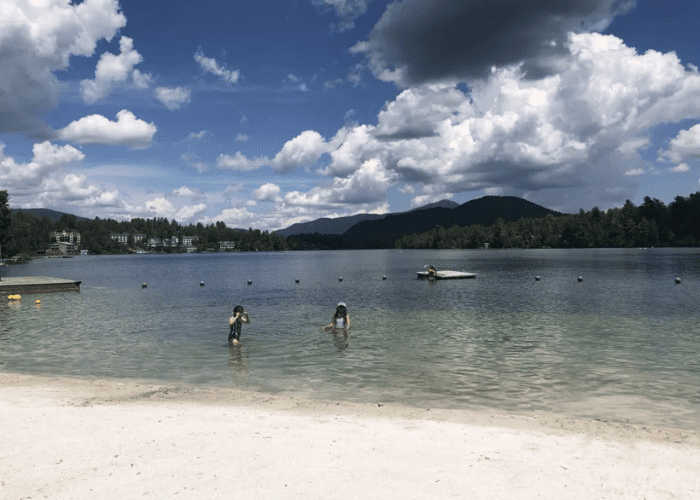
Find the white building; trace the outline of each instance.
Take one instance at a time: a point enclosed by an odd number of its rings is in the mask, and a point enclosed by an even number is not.
[[[127,244],[129,235],[128,231],[123,233],[110,233],[110,238],[113,240],[117,241],[118,243]]]
[[[221,241],[220,244],[220,250],[222,251],[233,250],[235,247],[235,242],[229,241]]]

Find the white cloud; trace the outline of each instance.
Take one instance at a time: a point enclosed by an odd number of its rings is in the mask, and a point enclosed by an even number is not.
[[[244,134],[238,133],[235,138],[235,141],[240,142],[246,142],[250,139],[249,138],[248,136]]]
[[[171,111],[179,109],[185,104],[190,103],[191,94],[191,90],[183,87],[159,87],[161,86],[155,88],[155,97]]]
[[[281,189],[278,185],[271,183],[266,183],[261,186],[253,191],[254,196],[260,201],[271,201],[282,200],[279,196]]]
[[[199,63],[201,68],[204,72],[213,74],[219,77],[227,83],[237,83],[239,76],[239,70],[229,70],[222,66],[220,66],[214,58],[205,57],[201,51],[196,52],[194,55],[194,59]]]
[[[55,75],[56,71],[68,68],[71,56],[92,56],[99,40],[109,40],[127,23],[117,0],[86,0],[80,4],[74,5],[65,0],[45,0],[41,2],[19,1],[5,1],[0,4],[0,51],[2,63],[0,74],[0,132],[45,132],[49,130],[42,116],[57,105],[61,85]]]
[[[186,139],[187,141],[200,140],[204,138],[209,132],[206,130],[201,130],[200,132],[194,133],[196,132],[191,132]]]
[[[700,158],[700,124],[697,124],[687,130],[683,130],[679,131],[675,138],[671,139],[668,149],[659,151],[659,161],[668,161],[677,165],[671,169],[675,172],[685,172],[689,170],[689,166],[685,163],[689,160],[695,160]]]
[[[200,198],[203,196],[203,192],[199,189],[194,188],[190,188],[184,185],[179,188],[175,189],[172,194],[173,196],[180,197]]]
[[[372,0],[312,0],[313,5],[322,10],[333,9],[340,20],[340,24],[331,23],[331,31],[344,32],[354,27],[354,19],[366,13],[368,5]]]
[[[216,167],[222,169],[227,169],[243,171],[255,170],[266,164],[266,159],[262,158],[254,159],[249,159],[239,151],[233,155],[221,154],[217,157]]]
[[[330,206],[343,185],[371,160],[377,159],[383,168],[372,173],[384,189],[387,178],[401,185],[401,191],[420,190],[413,203],[433,201],[460,193],[491,192],[519,196],[558,210],[575,211],[583,207],[616,205],[634,197],[640,177],[651,170],[638,153],[649,145],[649,129],[657,124],[700,116],[700,74],[682,66],[675,54],[650,51],[640,54],[615,37],[592,34],[571,34],[566,45],[568,55],[558,72],[542,79],[528,79],[520,67],[494,68],[486,79],[471,81],[469,96],[450,83],[428,84],[406,89],[379,113],[376,125],[348,124],[327,141],[315,131],[306,131],[286,143],[273,159],[255,159],[255,165],[268,164],[280,172],[315,163],[328,153],[330,160],[318,172],[335,178],[333,191],[318,188],[305,193],[291,192],[284,196],[286,204]],[[663,156],[674,162],[698,157],[700,125],[674,139]],[[239,161],[247,160],[241,153]]]
[[[110,94],[115,84],[126,82],[129,77],[134,71],[134,66],[143,61],[142,57],[133,47],[133,40],[128,37],[122,36],[120,40],[120,54],[103,53],[98,61],[95,72],[95,78],[91,80],[82,80],[80,84],[81,94],[85,103],[90,104],[94,103]],[[133,79],[135,86],[142,88],[147,87],[151,77],[138,71]]]
[[[255,170],[267,164],[280,173],[292,171],[301,166],[312,164],[320,158],[322,154],[328,152],[329,146],[317,131],[307,130],[285,143],[280,151],[271,159],[267,157],[259,157],[251,160],[239,151],[232,155],[220,154],[217,160],[217,167],[221,169],[244,170]]]
[[[85,157],[83,153],[70,145],[58,146],[47,141],[34,144],[32,160],[27,163],[18,162],[4,154],[4,145],[0,144],[0,184],[10,192],[10,202],[13,207],[46,207],[56,209],[64,207],[92,208],[109,207],[117,207],[122,205],[118,191],[105,189],[95,184],[90,184],[84,175],[71,172],[68,169],[82,162]]]
[[[292,206],[313,207],[339,210],[349,210],[355,205],[377,203],[385,200],[387,189],[393,185],[397,176],[392,172],[386,170],[379,159],[375,158],[363,163],[361,167],[348,178],[335,178],[331,186],[327,187],[316,187],[304,193],[297,191],[288,192],[284,197],[285,206]]]
[[[151,145],[153,136],[158,129],[155,125],[136,118],[129,110],[121,110],[116,115],[117,121],[111,121],[101,115],[96,114],[87,116],[73,122],[67,126],[57,131],[57,137],[63,140],[84,144],[123,145],[133,149],[144,148]]]
[[[209,165],[205,162],[197,155],[191,152],[186,152],[181,155],[181,159],[201,173],[209,169]]]

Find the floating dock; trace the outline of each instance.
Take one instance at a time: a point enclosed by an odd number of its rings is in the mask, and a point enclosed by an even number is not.
[[[446,271],[437,271],[435,279],[441,280],[446,279],[471,279],[476,278],[477,275],[473,273],[468,273],[464,272],[454,271],[444,270]],[[418,278],[429,278],[427,271],[416,272]]]
[[[35,276],[29,276],[25,277],[1,277],[0,282],[0,298],[12,294],[40,294],[71,291],[79,292],[81,281],[70,280],[58,278]]]

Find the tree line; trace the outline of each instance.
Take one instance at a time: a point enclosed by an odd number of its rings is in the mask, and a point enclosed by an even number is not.
[[[395,248],[421,249],[436,248],[483,248],[487,243],[490,248],[542,248],[651,247],[667,246],[678,247],[700,247],[700,191],[687,197],[678,196],[668,205],[655,198],[645,197],[641,206],[636,206],[628,199],[623,207],[602,211],[596,207],[588,211],[580,210],[578,214],[569,214],[556,217],[551,215],[537,219],[522,218],[516,222],[508,223],[501,219],[491,226],[474,225],[463,227],[454,226],[446,229],[440,226],[419,234],[406,235],[396,240]]]
[[[580,210],[578,214],[521,219],[515,222],[505,222],[501,217],[491,226],[478,225],[445,227],[437,226],[429,231],[385,239],[380,246],[387,248],[423,249],[482,248],[487,244],[491,248],[541,248],[642,247],[663,246],[700,247],[700,191],[686,197],[678,196],[668,206],[659,200],[646,197],[640,207],[627,200],[623,207],[602,211],[595,207],[589,211]],[[139,248],[148,249],[148,238],[168,238],[176,235],[181,243],[183,236],[197,236],[195,244],[197,251],[218,250],[220,241],[232,241],[236,251],[265,251],[357,248],[338,235],[310,234],[284,237],[276,233],[251,229],[245,230],[229,228],[222,222],[206,225],[201,223],[184,225],[166,218],[136,218],[129,221],[117,221],[109,219],[78,220],[77,216],[64,214],[58,221],[9,209],[7,191],[0,191],[0,243],[3,257],[21,254],[32,255],[43,252],[50,247],[49,235],[52,231],[77,230],[81,235],[80,248],[92,254],[124,253]],[[130,233],[129,240],[124,244],[111,239],[110,233]],[[184,251],[179,247],[162,246],[157,250],[167,252]],[[147,240],[140,242],[133,242],[133,234],[144,234]]]
[[[50,246],[49,234],[53,231],[76,230],[81,234],[80,250],[86,250],[91,254],[119,254],[140,249],[149,250],[148,238],[169,238],[176,235],[181,244],[183,236],[194,236],[198,239],[192,243],[198,251],[219,250],[221,241],[232,241],[236,251],[276,251],[290,249],[285,237],[277,234],[250,228],[246,231],[227,227],[222,221],[207,225],[201,223],[182,225],[176,221],[165,218],[154,218],[150,219],[136,218],[126,221],[117,221],[109,219],[78,220],[77,216],[65,214],[58,220],[9,209],[7,202],[7,191],[0,191],[0,242],[3,258],[16,255],[33,255],[46,251]],[[110,237],[112,233],[130,233],[127,244],[120,243]],[[157,251],[176,252],[185,250],[178,245],[177,247],[158,246]],[[143,234],[146,238],[140,242],[134,242],[133,234]]]

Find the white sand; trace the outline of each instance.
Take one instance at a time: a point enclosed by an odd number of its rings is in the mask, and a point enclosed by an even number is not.
[[[269,499],[409,499],[413,498],[522,499],[700,499],[700,433],[695,432],[546,417],[512,417],[462,411],[415,409],[386,406],[313,402],[226,390],[169,388],[142,384],[48,378],[0,373],[0,499],[141,499],[145,498],[208,499],[214,498]]]

